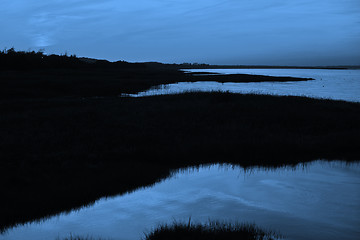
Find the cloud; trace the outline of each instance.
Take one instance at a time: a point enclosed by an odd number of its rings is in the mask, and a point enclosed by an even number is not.
[[[36,34],[32,36],[33,43],[35,47],[41,47],[39,48],[50,46],[54,44],[55,43],[50,37],[45,34]]]

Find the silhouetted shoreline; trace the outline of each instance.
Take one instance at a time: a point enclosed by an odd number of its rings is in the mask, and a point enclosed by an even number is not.
[[[196,76],[183,73],[176,68],[149,67],[145,64],[118,63],[118,67],[109,67],[105,61],[94,67],[83,67],[76,57],[63,56],[64,65],[53,67],[42,65],[41,55],[35,68],[8,67],[0,69],[0,127],[0,157],[1,161],[0,178],[2,185],[2,206],[0,214],[0,229],[5,229],[15,224],[37,219],[93,203],[97,198],[128,192],[140,187],[150,185],[169,175],[171,171],[179,168],[209,163],[230,163],[245,166],[273,166],[290,165],[318,159],[356,161],[360,159],[360,144],[358,140],[360,133],[360,104],[341,101],[322,100],[302,97],[287,97],[222,93],[195,93],[141,98],[117,97],[122,93],[134,93],[161,84],[198,79],[209,80],[216,76]],[[224,75],[224,82],[236,77],[240,81],[258,80],[271,81],[284,80],[283,78],[245,75],[240,75],[229,77]]]
[[[284,77],[276,77],[256,75],[239,74],[219,75],[199,75],[195,73],[184,73],[179,66],[174,67],[164,64],[160,64],[150,65],[146,63],[129,63],[122,61],[112,63],[104,60],[86,60],[72,56],[45,55],[40,52],[17,52],[14,50],[9,50],[5,52],[0,52],[0,76],[2,87],[0,90],[0,99],[39,98],[72,97],[90,97],[94,96],[105,97],[117,96],[126,93],[135,93],[146,90],[157,85],[181,82],[209,81],[228,82],[235,82],[298,81],[304,81],[313,80],[306,78]]]

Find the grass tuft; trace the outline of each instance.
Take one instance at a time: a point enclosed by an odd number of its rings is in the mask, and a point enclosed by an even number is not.
[[[277,239],[282,238],[282,236],[272,231],[266,231],[261,229],[254,224],[242,223],[237,222],[233,223],[218,221],[210,221],[204,224],[196,223],[191,223],[189,219],[189,223],[181,222],[173,222],[171,225],[165,224],[159,226],[150,233],[145,233],[145,237],[144,240],[156,240],[171,239],[176,240],[185,239],[190,240],[194,239],[199,240],[234,240],[266,240]]]

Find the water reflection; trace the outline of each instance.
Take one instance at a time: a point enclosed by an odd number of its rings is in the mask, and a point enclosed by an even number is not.
[[[187,220],[190,216],[193,221],[208,221],[208,219],[253,222],[263,227],[277,230],[291,239],[358,239],[360,232],[358,228],[360,224],[360,164],[347,164],[343,162],[334,162],[316,161],[309,164],[270,170],[261,168],[245,169],[228,165],[213,165],[181,170],[173,174],[171,178],[166,179],[152,187],[143,189],[124,195],[107,199],[100,199],[93,206],[51,218],[41,223],[34,223],[12,229],[4,235],[0,235],[0,240],[35,239],[51,239],[66,237],[71,233],[80,235],[116,239],[140,239],[144,231],[149,230],[161,223],[177,220]]]
[[[276,82],[261,82],[239,83],[200,82],[191,83],[187,82],[172,84],[162,85],[144,92],[127,95],[134,97],[179,93],[189,91],[227,91],[237,93],[251,93],[262,94],[283,95],[304,96],[318,98],[325,98],[349,101],[360,102],[360,70],[339,70],[317,69],[195,69],[186,71],[198,71],[217,72],[223,74],[250,74],[276,76],[287,76],[305,78],[311,78],[315,79],[314,81]]]

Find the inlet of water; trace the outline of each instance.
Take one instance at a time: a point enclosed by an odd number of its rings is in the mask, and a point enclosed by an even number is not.
[[[305,78],[313,78],[313,81],[300,81],[278,82],[261,82],[239,83],[200,82],[189,83],[185,82],[157,86],[149,90],[135,94],[131,94],[126,96],[139,97],[157,95],[180,93],[188,91],[227,91],[235,93],[253,93],[262,94],[283,95],[304,96],[318,98],[325,98],[357,102],[360,102],[360,70],[340,70],[318,69],[191,69],[185,71],[196,72],[208,72],[224,74],[248,74],[257,75],[280,76],[285,76]]]
[[[249,169],[227,165],[216,165],[204,166],[197,169],[187,169],[176,172],[173,176],[151,187],[140,189],[131,193],[111,198],[102,198],[93,205],[82,209],[50,218],[39,223],[31,223],[10,229],[4,234],[0,235],[0,240],[13,240],[32,239],[45,240],[68,237],[70,233],[76,235],[98,237],[105,239],[115,239],[140,240],[144,232],[149,231],[161,223],[168,223],[174,220],[181,221],[187,221],[190,216],[193,222],[205,222],[209,219],[257,223],[262,228],[277,230],[289,239],[297,240],[308,239],[343,239],[360,239],[360,163],[347,164],[339,161],[328,162],[324,161],[315,161],[305,165],[272,169],[255,168]]]

